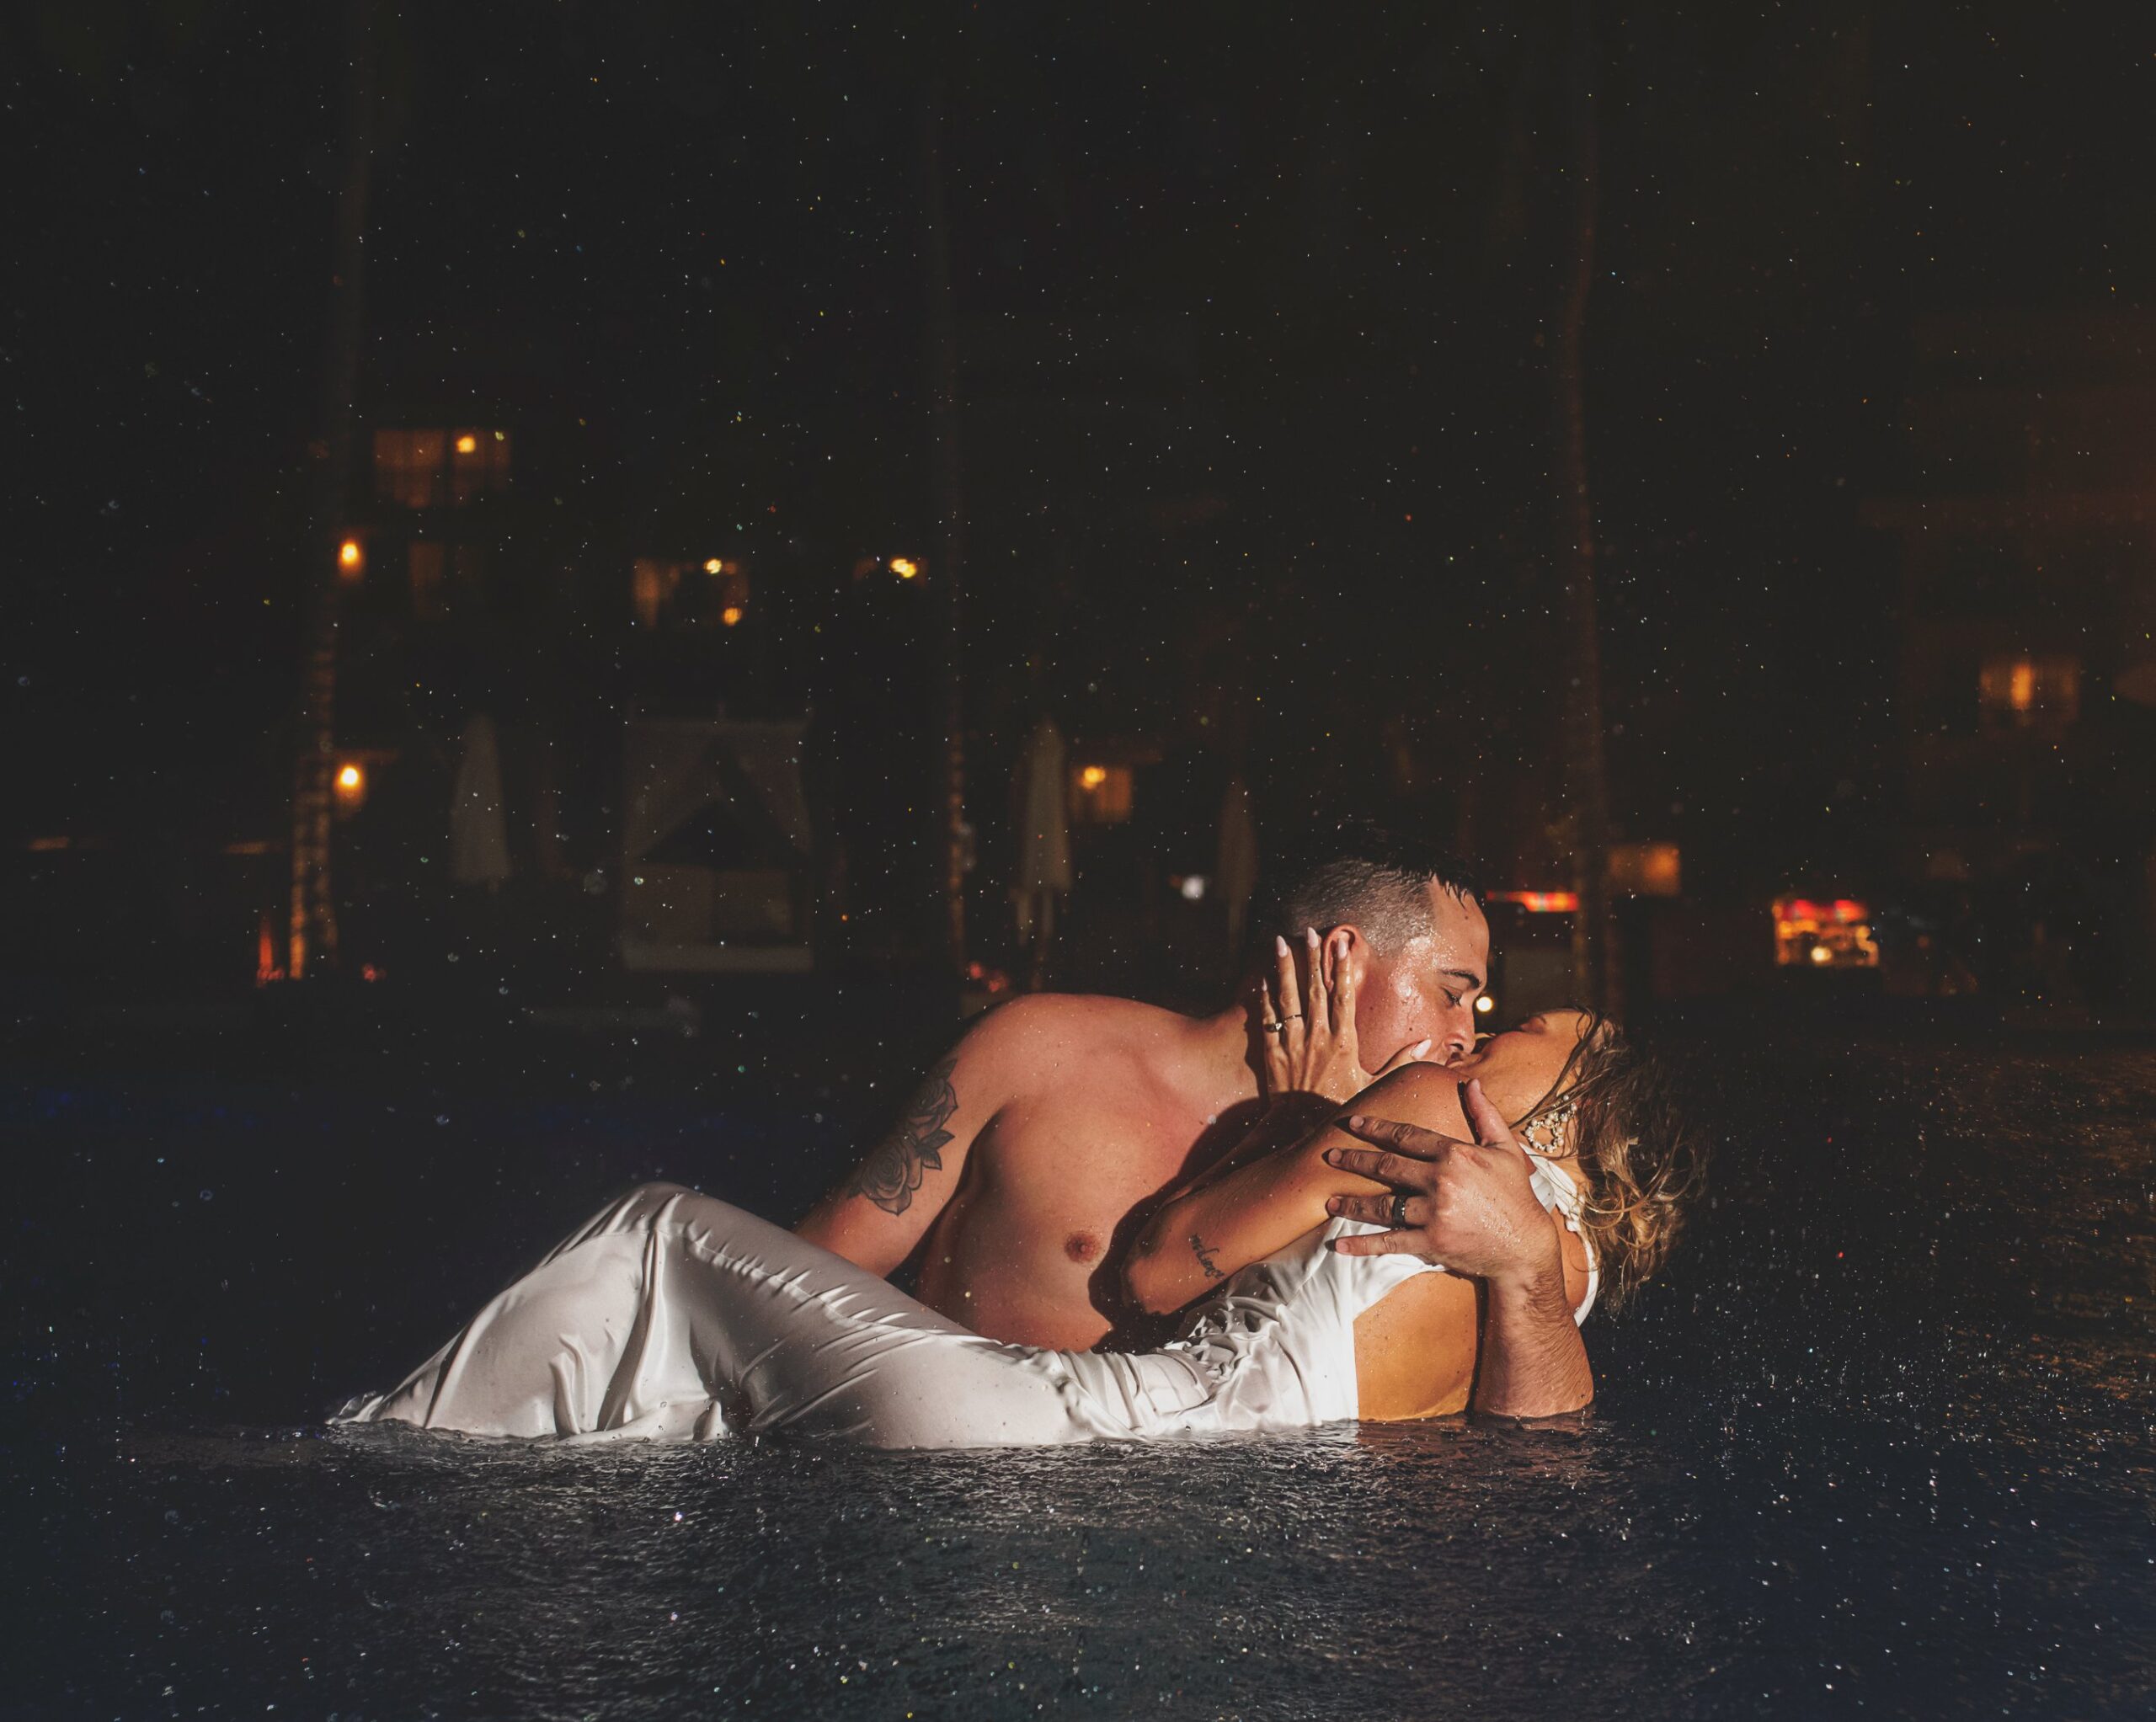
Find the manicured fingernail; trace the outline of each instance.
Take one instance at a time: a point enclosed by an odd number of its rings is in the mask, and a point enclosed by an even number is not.
[[[1289,955],[1289,947],[1284,936],[1275,936],[1276,953],[1282,957]]]
[[[1349,1116],[1346,1121],[1347,1128],[1359,1129],[1367,1122],[1364,1115],[1357,1114]]]
[[[1328,1165],[1339,1165],[1339,1149],[1327,1149],[1323,1155]]]
[[[1412,1050],[1412,1056],[1419,1059],[1429,1052],[1433,1043],[1433,1038],[1426,1037],[1417,1044]]]
[[[1305,938],[1308,945],[1314,949],[1318,946],[1320,941],[1317,931],[1314,927],[1305,927]]]

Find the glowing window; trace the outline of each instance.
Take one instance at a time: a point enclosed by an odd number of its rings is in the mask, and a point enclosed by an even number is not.
[[[632,565],[632,608],[638,625],[646,628],[734,628],[742,623],[750,611],[750,580],[739,560],[708,557],[686,560],[637,558]]]
[[[1983,663],[1979,676],[1980,702],[1988,726],[2019,728],[2063,728],[2078,717],[2080,670],[2079,659],[2066,655],[2015,655],[1993,657]]]
[[[378,429],[372,436],[376,493],[381,499],[403,507],[424,509],[469,501],[480,495],[506,489],[510,482],[511,444],[508,431],[483,428],[430,429]]]
[[[1613,843],[1607,852],[1610,887],[1620,893],[1637,896],[1673,897],[1681,894],[1681,859],[1678,845],[1668,842]]]
[[[1128,765],[1084,764],[1073,769],[1070,775],[1070,801],[1075,816],[1082,824],[1110,824],[1125,822],[1131,817],[1134,792],[1134,770]]]
[[[1872,932],[1867,904],[1851,898],[1822,900],[1784,896],[1774,901],[1777,966],[1815,968],[1876,968],[1880,962],[1880,952]]]

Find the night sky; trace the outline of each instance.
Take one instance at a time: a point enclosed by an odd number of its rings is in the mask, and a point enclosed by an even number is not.
[[[926,541],[931,506],[923,394],[920,110],[942,92],[969,525],[968,678],[974,722],[1000,736],[1045,701],[1070,731],[1169,734],[1235,707],[1279,797],[1369,777],[1387,724],[1451,784],[1520,770],[1550,678],[1549,346],[1571,227],[1568,8],[494,5],[403,9],[386,41],[360,408],[470,389],[580,423],[554,469],[565,556],[699,539],[836,571],[863,551]],[[1858,525],[1859,504],[1908,480],[1897,416],[1913,319],[1942,308],[2140,305],[2156,276],[2151,37],[2111,7],[1824,5],[1598,8],[1598,245],[1586,345],[1614,811],[1620,830],[1684,843],[1689,883],[1770,882],[1874,866],[1881,806],[1893,792],[1892,552]],[[10,833],[171,831],[194,843],[280,834],[298,652],[297,551],[318,397],[337,144],[337,8],[46,0],[11,8],[3,31],[10,200],[3,361],[11,424],[5,628]]]

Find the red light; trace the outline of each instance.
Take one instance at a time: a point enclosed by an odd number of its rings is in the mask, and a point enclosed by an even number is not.
[[[1823,902],[1803,898],[1777,898],[1773,907],[1777,920],[1851,925],[1867,921],[1870,918],[1867,905],[1859,899],[1838,898]]]
[[[285,973],[276,964],[275,940],[270,916],[265,913],[259,918],[256,984],[260,986],[283,980]]]
[[[1491,893],[1494,900],[1516,904],[1529,913],[1574,913],[1579,909],[1579,898],[1576,893],[1566,891],[1508,891]]]

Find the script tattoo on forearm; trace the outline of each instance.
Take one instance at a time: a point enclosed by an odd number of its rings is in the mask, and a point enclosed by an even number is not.
[[[847,1186],[847,1194],[862,1196],[893,1215],[903,1213],[928,1171],[941,1170],[940,1151],[954,1138],[943,1127],[958,1106],[952,1080],[956,1062],[955,1052],[928,1073],[904,1118],[862,1160]]]
[[[1217,1281],[1224,1277],[1212,1259],[1218,1247],[1206,1245],[1199,1234],[1193,1233],[1189,1235],[1188,1241],[1194,1255],[1208,1281]]]

